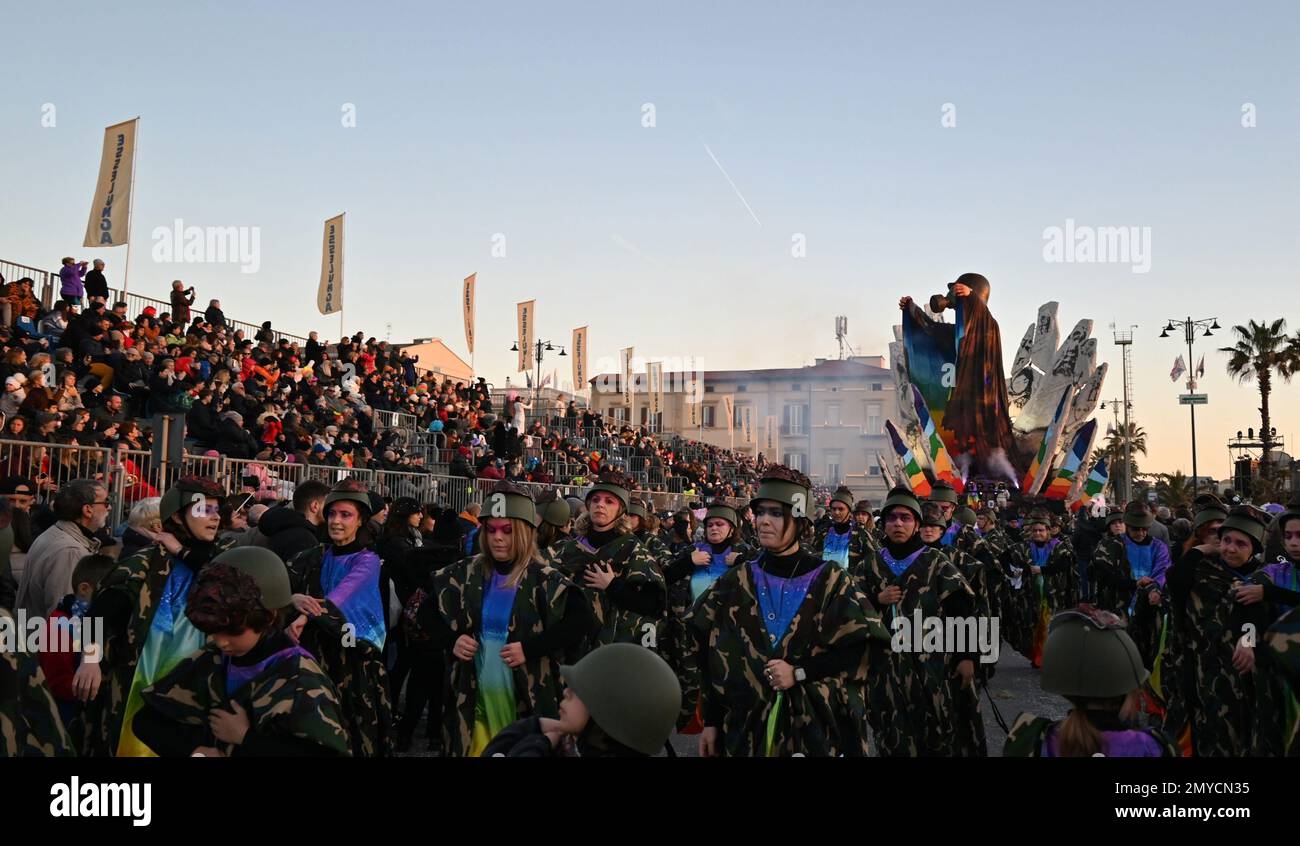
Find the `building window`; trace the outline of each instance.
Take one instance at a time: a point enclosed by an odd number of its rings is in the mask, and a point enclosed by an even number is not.
[[[880,476],[880,468],[877,466],[870,466],[868,469],[868,475],[871,476],[876,477]]]
[[[745,410],[751,406],[734,405],[733,410],[733,427],[738,429],[742,427]]]
[[[799,391],[803,390],[801,383],[793,383],[791,390],[794,391]]]
[[[788,435],[805,435],[805,429],[808,406],[801,404],[783,406],[783,428]]]
[[[620,423],[626,422],[627,418],[628,408],[621,406],[613,408],[614,418],[615,420]]]
[[[872,391],[882,391],[882,383],[872,383],[871,388]]]
[[[715,421],[716,405],[705,405],[702,409],[702,420],[704,428],[715,428]]]
[[[704,393],[710,393],[714,392],[714,386],[710,385],[704,385]]]
[[[841,472],[841,456],[839,452],[828,452],[826,455],[826,469],[825,480],[827,484],[833,484],[837,485],[842,481]]]
[[[743,384],[739,384],[736,388],[736,393],[747,392],[747,385]]]
[[[786,453],[784,457],[784,463],[791,469],[800,472],[804,472],[804,453],[793,452],[791,453]]]
[[[882,405],[873,403],[868,405],[867,414],[867,423],[866,430],[868,434],[874,435],[881,434],[883,429],[882,412]]]
[[[826,425],[836,427],[841,426],[841,405],[838,403],[828,403],[826,406]]]

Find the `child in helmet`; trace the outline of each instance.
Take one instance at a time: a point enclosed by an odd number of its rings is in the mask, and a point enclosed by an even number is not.
[[[1043,690],[1065,696],[1073,706],[1065,720],[1055,721],[1025,713],[1019,716],[1007,735],[1004,757],[1171,757],[1177,754],[1169,740],[1156,729],[1138,730],[1128,723],[1140,713],[1138,693],[1150,674],[1119,616],[1085,604],[1056,615],[1051,621],[1042,661],[1041,683]]]
[[[560,667],[566,686],[559,708],[559,719],[531,716],[513,723],[496,735],[483,753],[485,757],[650,757],[662,750],[674,728],[681,703],[681,688],[674,672],[664,660],[651,651],[636,644],[618,643],[598,647],[575,664]]]

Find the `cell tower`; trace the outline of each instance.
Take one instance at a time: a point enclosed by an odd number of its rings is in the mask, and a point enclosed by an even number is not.
[[[1131,364],[1131,348],[1133,341],[1133,329],[1138,327],[1132,324],[1124,331],[1118,331],[1113,321],[1110,326],[1113,332],[1115,345],[1121,346],[1122,360],[1124,419],[1122,434],[1124,445],[1124,490],[1119,492],[1122,501],[1126,502],[1131,498],[1132,488],[1131,432],[1130,419],[1132,375]]]
[[[845,351],[847,350],[851,356],[855,352],[847,340],[847,316],[840,315],[835,317],[835,332],[836,338],[839,348],[839,360],[845,359]]]

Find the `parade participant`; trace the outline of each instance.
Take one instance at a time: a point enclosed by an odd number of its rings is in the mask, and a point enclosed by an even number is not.
[[[294,590],[293,604],[299,614],[288,627],[288,634],[313,655],[337,687],[353,756],[363,757],[387,756],[391,753],[393,720],[388,676],[382,656],[387,631],[385,607],[380,590],[380,558],[358,535],[371,517],[371,498],[359,483],[348,480],[338,483],[326,498],[324,511],[329,542],[299,554],[289,565]]]
[[[852,511],[854,502],[852,491],[846,487],[839,487],[832,496],[829,505],[830,521],[817,530],[812,549],[825,560],[832,561],[847,571],[849,564],[849,549],[856,525],[852,518]]]
[[[698,646],[703,727],[699,754],[740,757],[865,755],[866,743],[858,723],[863,717],[862,687],[869,639],[885,645],[889,637],[867,599],[844,570],[803,549],[800,542],[809,521],[812,485],[803,474],[780,465],[768,466],[751,503],[761,550],[754,558],[723,573],[695,606],[690,625]]]
[[[662,750],[669,739],[682,698],[676,677],[666,663],[654,653],[634,644],[610,644],[594,650],[574,665],[560,667],[566,686],[556,718],[534,715],[519,720],[497,734],[484,753],[485,757],[650,757]]]
[[[1166,576],[1173,606],[1183,610],[1176,617],[1177,670],[1184,701],[1178,710],[1171,706],[1165,723],[1171,734],[1185,722],[1190,723],[1192,748],[1198,757],[1243,756],[1250,752],[1253,712],[1255,706],[1254,655],[1242,626],[1246,620],[1240,604],[1231,601],[1236,588],[1259,567],[1258,554],[1263,548],[1264,525],[1248,507],[1233,508],[1218,530],[1218,549],[1206,545],[1190,549]]]
[[[1074,581],[1076,571],[1072,554],[1058,539],[1050,538],[1050,516],[1044,511],[1034,510],[1025,523],[1029,539],[1012,548],[1010,555],[1014,566],[1023,571],[1024,586],[1018,613],[1022,615],[1022,631],[1031,633],[1025,646],[1029,649],[1026,656],[1036,668],[1041,666],[1041,657],[1052,611],[1073,607],[1077,602],[1077,586]]]
[[[1292,609],[1272,624],[1263,637],[1261,643],[1281,673],[1292,696],[1300,689],[1300,606]],[[1291,719],[1283,739],[1288,757],[1300,757],[1300,721],[1288,714]]]
[[[659,624],[666,612],[665,584],[657,563],[631,532],[631,522],[627,517],[630,484],[619,471],[605,471],[585,496],[586,513],[576,522],[575,537],[560,545],[553,557],[553,564],[583,589],[591,606],[596,621],[586,649],[613,642],[634,642],[650,648],[656,648]]]
[[[282,617],[293,601],[285,564],[269,548],[239,547],[218,555],[196,578],[184,611],[193,626],[208,636],[209,644],[142,691],[143,704],[131,724],[137,737],[162,757],[320,757],[349,755],[350,748],[336,689],[314,658],[303,648],[293,643],[281,628]]]
[[[1159,603],[1159,595],[1164,589],[1166,572],[1172,562],[1167,545],[1149,535],[1154,518],[1146,504],[1136,501],[1128,504],[1123,514],[1125,533],[1123,537],[1108,537],[1099,544],[1093,555],[1092,568],[1098,581],[1098,606],[1111,612],[1131,617],[1135,613],[1140,599],[1154,605]],[[1142,643],[1143,638],[1133,634],[1135,642]],[[1149,594],[1158,594],[1153,599]]]
[[[573,521],[570,505],[556,495],[551,500],[537,503],[540,521],[538,526],[537,541],[539,552],[545,561],[551,562],[555,550],[570,537]]]
[[[1041,689],[1066,697],[1073,706],[1065,720],[1055,722],[1026,713],[1019,715],[1008,734],[1003,755],[1010,757],[1172,757],[1178,754],[1167,738],[1156,729],[1136,729],[1139,693],[1149,674],[1118,616],[1086,604],[1053,616],[1043,658]]]
[[[868,711],[880,756],[949,756],[957,754],[953,692],[974,695],[974,657],[969,653],[912,650],[912,637],[903,637],[908,649],[890,652],[878,671],[874,668],[868,679]],[[894,634],[925,619],[970,618],[974,613],[974,596],[970,587],[946,554],[926,545],[920,537],[921,505],[906,487],[893,488],[881,509],[887,539],[877,554],[866,560],[856,578]],[[959,680],[959,688],[950,683],[954,672]]]
[[[1189,550],[1195,547],[1209,545],[1217,548],[1218,537],[1217,532],[1222,523],[1227,517],[1227,512],[1217,507],[1208,506],[1200,509],[1195,514],[1191,523],[1191,533],[1182,546],[1175,550],[1171,550],[1171,564],[1181,560],[1182,556]]]
[[[444,754],[457,757],[481,755],[491,739],[519,719],[534,716],[553,718],[559,716],[561,661],[575,650],[592,627],[591,613],[581,591],[540,558],[535,544],[538,515],[533,499],[510,482],[498,482],[485,501],[481,519],[478,553],[435,574],[432,595],[417,612],[417,623],[430,634],[433,647],[450,651],[453,658],[448,683],[451,697],[442,728]]]
[[[739,540],[739,518],[735,510],[723,504],[714,504],[707,509],[704,522],[705,537],[669,560],[663,571],[667,583],[670,623],[668,627],[673,647],[667,650],[670,664],[678,674],[684,694],[682,719],[678,725],[684,734],[698,733],[702,715],[698,710],[699,675],[695,649],[686,624],[694,605],[722,574],[751,552]]]
[[[927,501],[937,503],[941,512],[941,518],[945,525],[945,530],[940,542],[943,547],[951,547],[960,528],[960,524],[955,523],[953,519],[959,503],[959,497],[953,485],[941,480],[933,484],[931,494]]]
[[[22,650],[10,651],[10,638],[0,638],[0,758],[35,757],[72,757],[76,755],[76,748],[60,717],[59,710],[36,655]],[[0,626],[14,632],[16,624],[9,610],[0,607]]]
[[[205,637],[184,614],[192,584],[203,567],[228,546],[217,538],[223,489],[209,479],[183,478],[165,492],[158,507],[164,531],[153,535],[156,545],[124,558],[101,582],[86,616],[103,619],[106,641],[99,661],[90,660],[89,651],[74,676],[73,692],[87,704],[85,719],[88,731],[87,750],[89,755],[134,757],[155,755],[133,732],[130,722],[142,704],[141,692],[205,645]]]

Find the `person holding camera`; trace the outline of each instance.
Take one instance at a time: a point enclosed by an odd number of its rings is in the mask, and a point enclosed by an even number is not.
[[[61,284],[60,292],[62,300],[70,305],[80,306],[85,295],[84,277],[87,271],[88,262],[84,260],[77,262],[71,257],[63,257],[59,273]]]
[[[175,280],[172,284],[172,290],[170,294],[170,301],[172,308],[174,321],[184,327],[190,323],[190,306],[195,302],[195,290],[193,286],[186,288],[181,280]]]

